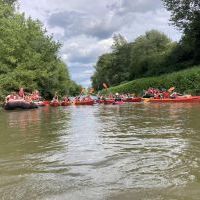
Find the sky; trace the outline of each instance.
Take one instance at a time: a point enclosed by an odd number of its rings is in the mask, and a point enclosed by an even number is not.
[[[165,33],[168,37],[174,41],[178,41],[182,34],[169,23],[170,14],[164,7],[161,0],[36,0],[32,1],[28,0],[19,0],[19,8],[20,12],[24,12],[27,17],[31,16],[34,19],[38,19],[43,23],[49,34],[53,34],[54,39],[58,41],[62,44],[60,55],[63,60],[67,65],[72,79],[85,87],[89,87],[91,83],[90,78],[94,72],[94,66],[99,56],[110,51],[110,48],[113,42],[112,38],[114,34],[122,34],[130,43],[139,36],[152,29],[155,29]]]

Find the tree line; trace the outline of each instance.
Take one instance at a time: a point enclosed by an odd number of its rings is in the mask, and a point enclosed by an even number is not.
[[[18,12],[15,5],[17,1],[13,0],[0,0],[0,97],[4,96],[10,92],[15,91],[22,87],[28,92],[30,92],[36,89],[40,91],[43,97],[50,98],[57,92],[61,95],[69,94],[73,95],[80,91],[80,86],[71,80],[66,64],[61,59],[59,55],[59,51],[61,47],[60,43],[54,41],[52,36],[48,35],[40,21],[30,18],[25,18],[24,14]]]
[[[133,80],[144,77],[156,76],[177,71],[191,67],[200,63],[200,4],[199,0],[162,0],[167,10],[171,12],[171,21],[173,25],[183,32],[182,39],[178,42],[172,42],[165,34],[155,30],[148,31],[143,35],[135,39],[135,41],[128,43],[122,35],[114,35],[113,39],[112,52],[101,55],[98,60],[95,66],[95,72],[91,79],[93,87],[97,90],[103,89],[103,82],[110,86],[114,86]]]

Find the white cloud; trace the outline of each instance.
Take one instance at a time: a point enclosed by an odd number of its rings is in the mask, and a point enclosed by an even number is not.
[[[87,37],[84,35],[79,35],[81,36],[74,37],[64,42],[64,44],[61,51],[61,54],[64,55],[63,59],[71,63],[84,63],[82,64],[92,63],[94,64],[99,55],[108,51],[109,51],[110,47],[112,43],[112,39],[99,40],[96,38],[91,37]]]
[[[109,51],[112,43],[112,37],[114,33],[120,33],[126,37],[129,41],[133,41],[135,38],[149,30],[156,29],[161,31],[168,35],[172,39],[177,41],[180,37],[180,33],[171,26],[169,26],[169,14],[162,5],[161,0],[100,0],[96,1],[92,0],[36,0],[32,1],[24,0],[20,0],[20,10],[25,12],[27,16],[31,16],[35,19],[37,18],[42,21],[50,34],[53,33],[55,39],[60,41],[63,45],[63,46],[60,52],[62,58],[67,64],[71,73],[72,78],[79,83],[88,85],[90,82],[90,76],[94,69],[92,68],[100,55]]]

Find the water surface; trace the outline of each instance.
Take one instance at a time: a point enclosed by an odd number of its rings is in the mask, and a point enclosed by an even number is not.
[[[68,199],[72,200],[89,199],[147,199],[158,200],[167,199],[178,200],[199,199],[200,193],[200,120],[200,104],[140,104],[128,104],[120,106],[114,105],[86,106],[59,108],[44,107],[36,110],[24,111],[0,111],[0,199],[53,199]]]

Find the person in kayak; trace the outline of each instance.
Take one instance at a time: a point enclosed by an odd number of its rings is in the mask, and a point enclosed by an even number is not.
[[[20,98],[24,99],[25,95],[24,90],[23,88],[20,88],[18,95]]]
[[[63,99],[64,102],[70,102],[70,100],[68,96],[65,96]]]
[[[85,97],[85,101],[92,101],[92,99],[90,95],[89,95]]]
[[[59,101],[58,96],[56,91],[55,94],[52,100],[52,102],[58,102]]]
[[[39,101],[41,98],[40,94],[38,90],[36,90],[32,92],[31,97],[33,101]]]
[[[182,94],[175,92],[173,92],[170,96],[170,98],[174,99],[180,96],[184,96]]]
[[[6,96],[5,101],[5,103],[10,102],[8,101],[14,100],[14,95],[13,97],[12,92],[10,95]]]
[[[116,93],[115,96],[114,100],[116,101],[114,102],[118,101],[122,101],[122,99],[120,95],[118,94],[120,93]]]
[[[163,98],[165,99],[170,98],[170,93],[168,91],[164,91],[163,94]]]

